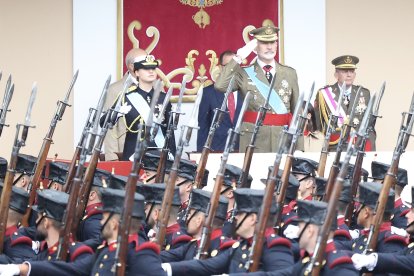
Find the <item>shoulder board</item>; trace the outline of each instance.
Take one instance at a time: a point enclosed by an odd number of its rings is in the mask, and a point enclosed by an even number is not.
[[[334,259],[330,264],[329,262],[329,268],[332,269],[336,266],[343,264],[353,264],[351,257],[344,255]]]
[[[291,248],[291,243],[288,239],[284,238],[275,235],[271,235],[267,237],[267,247],[270,248],[274,247],[275,246],[284,246],[290,248]]]
[[[172,239],[172,245],[175,245],[179,243],[187,243],[193,240],[194,239],[190,236],[184,234],[180,234],[174,233]]]
[[[132,85],[131,88],[130,86],[126,92],[126,94],[131,92],[135,90],[137,87],[136,85]]]
[[[335,229],[334,236],[335,237],[339,237],[337,236],[345,237],[349,240],[352,240],[352,238],[349,232],[350,231],[348,231],[344,229],[337,229],[336,231]]]
[[[139,251],[146,250],[150,250],[154,251],[158,256],[160,253],[160,248],[158,244],[151,242],[145,242],[136,249],[137,253]]]
[[[21,235],[12,235],[11,238],[11,243],[10,243],[12,247],[17,245],[20,244],[25,244],[30,246],[31,248],[32,246],[32,239],[29,238],[29,237]]]
[[[296,71],[294,68],[287,65],[276,62],[280,67],[290,69]]]
[[[224,238],[226,239],[220,240],[220,244],[219,249],[222,250],[229,248],[236,242],[235,240],[228,238]]]
[[[71,246],[70,252],[70,256],[71,262],[74,262],[80,255],[87,254],[94,254],[94,251],[89,246],[79,243],[72,243]]]
[[[384,239],[385,244],[386,243],[391,242],[401,243],[405,245],[403,246],[407,246],[408,242],[407,244],[407,238],[402,236],[392,234],[392,235],[389,236]]]

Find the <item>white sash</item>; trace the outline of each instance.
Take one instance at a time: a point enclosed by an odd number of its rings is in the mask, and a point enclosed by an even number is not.
[[[327,87],[322,89],[322,94],[329,109],[332,114],[336,115],[338,114],[335,114],[337,107],[338,103],[335,101],[334,97],[335,97],[334,93],[332,93],[332,89]],[[341,105],[339,111],[338,123],[337,123],[340,128],[343,124],[345,117],[346,119],[346,114],[342,107],[341,103],[339,103]]]

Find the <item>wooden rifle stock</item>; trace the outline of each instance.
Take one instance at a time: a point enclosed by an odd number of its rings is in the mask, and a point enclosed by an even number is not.
[[[276,221],[275,225],[280,229],[282,214],[285,199],[286,195],[287,188],[289,184],[289,177],[294,157],[293,154],[288,154],[286,158],[285,164],[284,168],[283,173],[280,179],[280,183],[278,187],[277,186],[276,199],[276,204],[277,208]]]
[[[123,211],[121,215],[120,226],[118,232],[118,239],[117,237],[118,244],[115,256],[115,263],[114,263],[117,276],[121,276],[125,275],[126,269],[128,250],[128,244],[129,230],[131,225],[132,213],[134,203],[134,199],[136,191],[136,185],[138,180],[140,167],[141,167],[141,161],[147,147],[146,140],[142,141],[141,137],[143,129],[143,125],[141,124],[138,132],[138,136],[137,143],[134,155],[134,162],[133,160],[131,171],[128,177],[125,189],[125,198],[124,202]],[[147,127],[146,133],[150,132],[151,127]]]
[[[2,191],[1,195],[0,208],[0,253],[3,253],[4,242],[5,234],[7,227],[7,221],[9,206],[12,190],[13,183],[15,174],[15,170],[17,162],[17,156],[19,151],[19,147],[14,146],[12,152],[10,160],[6,174]]]
[[[320,177],[324,177],[324,176],[326,165],[327,160],[328,152],[327,150],[322,149],[320,156],[319,162],[318,164],[317,175]]]
[[[249,173],[255,146],[251,144],[249,144],[246,148],[246,152],[245,152],[242,170],[242,172],[238,181],[240,189],[241,188],[250,188],[250,186],[247,180],[248,180]]]
[[[166,172],[166,165],[168,157],[168,153],[170,152],[169,147],[170,141],[173,134],[172,116],[173,115],[169,116],[169,120],[167,128],[166,136],[164,141],[164,145],[161,152],[160,156],[160,160],[157,169],[157,173],[155,179],[155,183],[160,183],[164,182],[164,180]],[[162,130],[157,130],[160,131]]]

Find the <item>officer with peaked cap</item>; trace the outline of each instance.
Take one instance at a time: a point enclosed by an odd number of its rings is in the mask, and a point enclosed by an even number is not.
[[[3,252],[6,256],[10,258],[9,262],[19,262],[27,260],[35,257],[36,253],[32,247],[33,243],[32,239],[23,233],[20,232],[18,227],[20,224],[24,214],[25,214],[28,203],[29,195],[26,191],[20,188],[13,186],[10,200],[7,220],[4,243],[3,248]],[[0,195],[3,188],[3,183],[0,183]]]
[[[398,252],[388,253],[373,253],[368,255],[354,254],[352,258],[355,267],[359,270],[366,269],[375,273],[389,273],[401,275],[412,275],[414,271],[414,243],[410,243],[408,247]],[[411,187],[410,191],[407,193],[407,197],[403,200],[405,205],[409,208],[409,212],[406,215],[408,221],[408,225],[406,229],[410,236],[411,242],[414,234],[414,187]]]
[[[298,98],[299,91],[296,71],[292,68],[278,63],[275,59],[277,51],[278,37],[278,33],[279,29],[271,25],[267,25],[253,30],[249,34],[254,38],[242,48],[238,50],[236,56],[228,63],[224,66],[215,83],[215,87],[217,91],[225,92],[234,74],[234,83],[231,91],[240,91],[241,95],[246,95],[248,91],[252,92],[255,100],[250,102],[246,113],[243,119],[242,129],[246,134],[240,137],[240,150],[243,152],[250,141],[260,106],[265,103],[269,90],[272,79],[275,78],[274,86],[272,92],[269,103],[272,111],[267,114],[256,140],[256,152],[275,152],[281,136],[282,127],[289,124],[291,116]],[[244,68],[240,66],[244,60],[249,56],[252,51],[256,51],[257,55],[257,60],[251,65]],[[298,149],[303,149],[303,141],[301,138]]]
[[[407,220],[405,215],[410,209],[404,205],[401,199],[401,193],[403,189],[408,183],[408,178],[407,171],[402,168],[398,168],[396,184],[394,188],[395,192],[395,198],[393,214],[391,221],[392,225],[396,227],[404,229],[407,225]],[[384,179],[387,172],[390,167],[390,165],[381,162],[373,161],[371,164],[372,179],[377,182],[382,182]]]
[[[205,222],[209,204],[212,193],[210,192],[199,189],[193,189],[189,206],[189,210],[186,223],[187,223],[187,233],[192,236],[193,240],[185,245],[172,250],[161,252],[161,258],[163,262],[176,262],[186,260],[192,260],[197,254],[200,239],[201,239],[203,228]],[[212,257],[216,256],[220,252],[227,249],[233,245],[235,241],[223,235],[221,228],[227,216],[227,210],[228,200],[221,196],[220,197],[218,206],[213,223],[210,246],[207,254]]]
[[[357,223],[364,229],[360,231],[360,237],[355,240],[352,246],[353,251],[356,253],[362,253],[367,245],[367,239],[370,229],[380,192],[382,188],[382,184],[374,182],[364,182],[359,184],[359,197],[355,199],[360,205],[356,213]],[[406,237],[397,234],[393,234],[390,219],[393,211],[394,199],[395,194],[393,189],[390,189],[385,208],[382,220],[382,224],[380,226],[377,244],[376,248],[378,252],[396,252],[402,250],[406,245]]]
[[[332,60],[332,63],[335,67],[335,73],[334,75],[337,81],[335,84],[326,86],[320,89],[317,94],[314,105],[318,127],[325,135],[328,128],[328,125],[330,114],[335,113],[339,98],[340,92],[340,87],[345,81],[346,87],[341,105],[340,114],[336,131],[332,133],[329,145],[329,151],[335,151],[340,138],[340,127],[345,123],[347,123],[346,117],[350,114],[355,101],[356,101],[356,105],[355,116],[352,122],[350,122],[352,126],[358,129],[370,99],[370,91],[362,86],[359,95],[357,95],[357,91],[361,87],[353,84],[356,76],[356,71],[359,58],[351,55],[342,55]],[[376,136],[375,131],[370,134],[369,140],[367,141],[366,150],[370,150],[375,151],[375,140]]]
[[[317,162],[307,158],[295,157],[292,163],[291,173],[298,179],[300,184],[299,189],[299,194],[300,198],[307,200],[311,200],[312,196],[315,186],[315,181],[316,171],[318,166]]]
[[[154,93],[153,85],[157,78],[157,73],[155,69],[160,65],[153,55],[141,55],[134,59],[134,76],[138,81],[137,87],[132,87],[123,95],[121,111],[124,114],[118,119],[118,124],[121,123],[125,125],[126,129],[125,141],[121,160],[129,160],[132,156],[134,152],[137,139],[137,135],[140,123],[144,122],[147,118],[150,110],[149,106]],[[167,127],[172,105],[168,103],[165,111],[164,118],[159,131],[153,141],[149,142],[149,147],[154,148],[162,148],[164,145],[165,136],[167,132]],[[158,117],[166,94],[161,92],[159,98],[155,106],[154,115]],[[174,154],[176,149],[174,134],[172,134],[168,147],[171,153]]]
[[[186,261],[164,264],[165,269],[175,275],[209,275],[227,273],[247,272],[245,266],[249,259],[249,254],[255,227],[263,200],[264,190],[256,190],[248,188],[241,188],[234,191],[237,211],[236,219],[237,223],[236,228],[236,233],[240,238],[239,242],[234,243],[231,248],[224,251],[218,256],[204,260],[196,260]],[[273,201],[267,226],[265,233],[265,240],[262,253],[260,269],[267,271],[286,268],[293,264],[293,257],[290,247],[291,245],[289,241],[274,234],[273,227],[275,214],[277,209],[274,201]]]
[[[154,238],[156,234],[157,226],[156,224],[159,219],[163,199],[166,188],[166,183],[154,183],[152,184],[139,184],[137,187],[137,192],[141,194],[145,197],[145,211],[146,215],[145,222],[146,233],[150,240]],[[186,232],[177,221],[177,218],[181,204],[178,187],[175,188],[168,221],[166,229],[165,244],[165,249],[168,250],[176,248],[188,243],[192,240],[192,237],[186,234]]]

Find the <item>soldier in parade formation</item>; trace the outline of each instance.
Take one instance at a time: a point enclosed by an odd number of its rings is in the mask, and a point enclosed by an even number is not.
[[[250,90],[255,97],[240,114],[244,118],[240,128],[247,133],[260,126],[260,134],[254,144],[263,152],[277,152],[275,163],[269,167],[267,179],[260,180],[266,185],[264,190],[250,189],[253,179],[249,173],[251,159],[241,168],[227,163],[227,155],[234,147],[226,141],[212,193],[206,189],[209,171],[202,171],[194,161],[181,159],[182,149],[190,137],[169,140],[167,132],[176,116],[169,102],[164,103],[165,93],[154,101],[157,60],[140,48],[128,52],[126,63],[128,71],[122,81],[111,86],[110,103],[100,103],[108,109],[89,118],[73,160],[68,162],[46,161],[48,147],[42,146],[38,157],[18,153],[27,137],[27,125],[20,125],[25,135],[19,136],[19,126],[10,161],[0,157],[0,275],[212,275],[221,274],[244,275],[356,275],[362,273],[410,275],[414,273],[413,259],[414,211],[414,189],[408,185],[408,171],[398,167],[399,158],[407,145],[414,119],[414,101],[401,127],[397,144],[391,163],[371,162],[371,175],[361,167],[365,150],[375,150],[375,132],[371,96],[367,89],[353,85],[358,58],[350,55],[341,56],[333,60],[337,84],[320,89],[316,96],[314,125],[325,132],[331,127],[327,125],[335,115],[338,119],[332,130],[329,150],[334,150],[337,144],[349,143],[345,158],[339,159],[336,174],[334,165],[328,177],[318,175],[320,166],[326,166],[326,161],[288,155],[282,167],[281,157],[286,148],[302,149],[301,137],[305,130],[298,124],[294,132],[282,131],[286,125],[311,118],[293,113],[297,106],[303,111],[307,103],[299,97],[296,71],[275,61],[278,31],[274,26],[265,26],[249,32],[255,38],[240,50],[222,69],[215,85],[217,91],[238,91],[241,101]],[[132,160],[132,169],[129,175],[123,176],[98,168],[98,159],[105,138],[107,159]],[[270,88],[269,111],[262,124],[255,120],[260,108],[266,100]],[[253,51],[257,52],[257,61],[244,69],[239,65]],[[165,118],[158,131],[144,120],[159,117]],[[356,136],[339,135],[346,124],[358,131]],[[250,142],[250,135],[242,135],[240,141],[241,152]],[[89,129],[100,122],[102,133],[95,133]],[[346,122],[353,106],[357,107],[352,122]],[[356,151],[360,152],[353,165],[348,161]],[[94,141],[93,150],[88,149],[87,141]],[[248,181],[240,185],[243,174]],[[337,103],[342,88],[344,97]],[[207,159],[198,161],[205,167]],[[91,155],[86,166],[86,155]],[[165,149],[172,155],[163,155]]]

